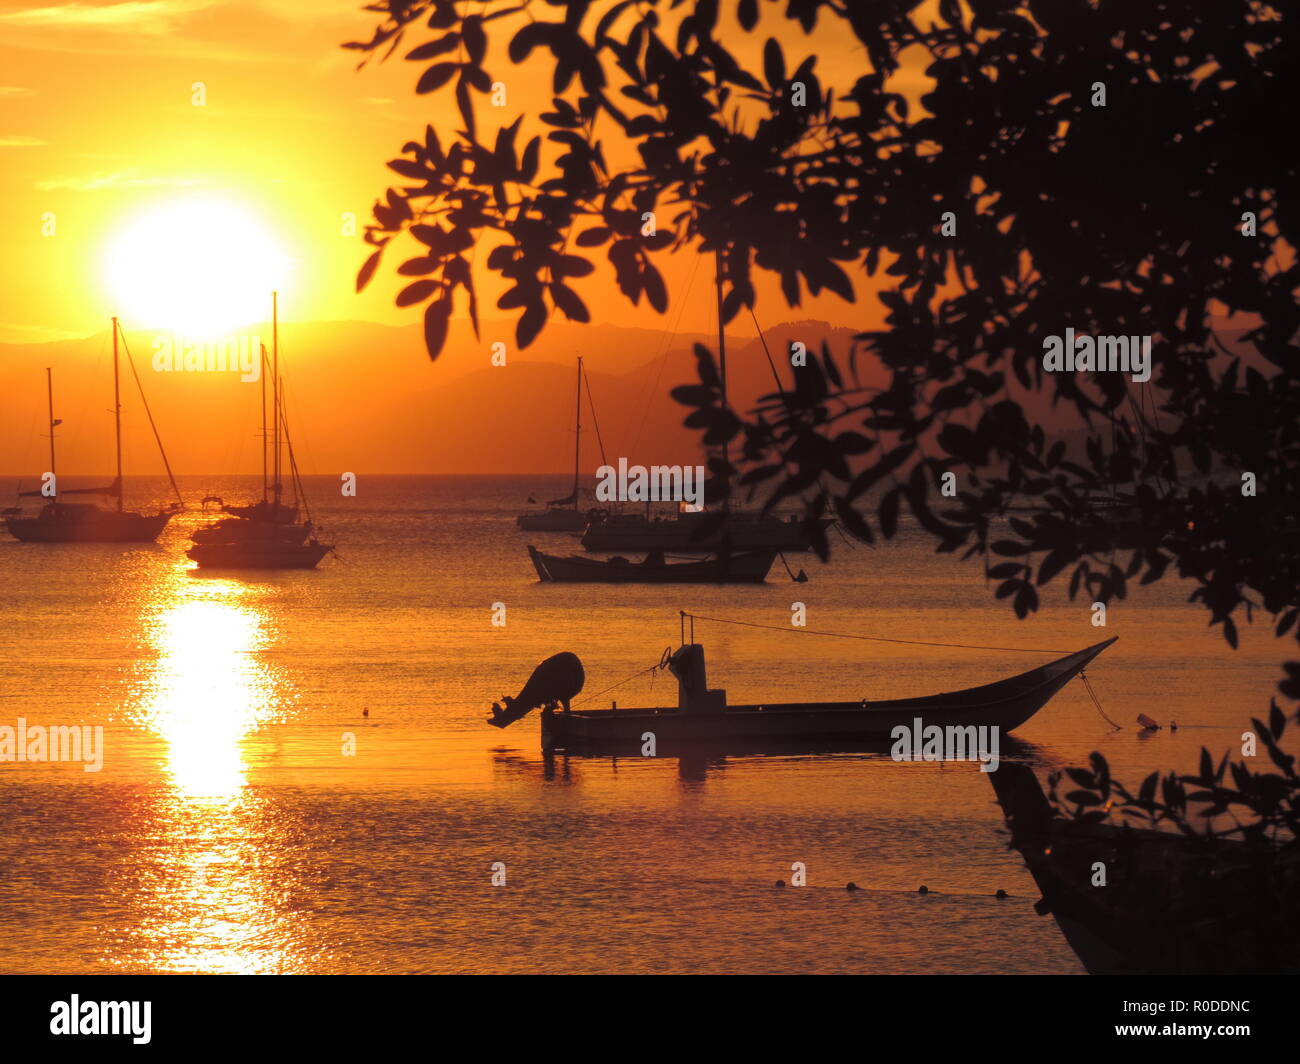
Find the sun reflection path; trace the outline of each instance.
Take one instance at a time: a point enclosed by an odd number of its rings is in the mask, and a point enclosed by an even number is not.
[[[273,638],[264,602],[268,589],[233,581],[190,578],[180,567],[155,590],[154,611],[145,618],[146,639],[158,655],[130,710],[135,723],[159,735],[166,745],[164,768],[172,786],[156,800],[151,837],[133,869],[138,922],[114,962],[125,970],[165,972],[255,973],[303,970],[314,956],[286,905],[286,877],[276,870],[294,854],[281,817],[266,797],[248,789],[245,745],[262,727],[288,716],[283,684],[262,659]]]
[[[258,655],[268,642],[263,615],[250,600],[259,590],[233,581],[185,581],[173,588],[168,604],[150,621],[148,637],[160,656],[138,706],[139,722],[164,738],[168,746],[167,767],[180,794],[195,798],[232,798],[243,789],[246,779],[242,740],[278,716],[275,678]]]

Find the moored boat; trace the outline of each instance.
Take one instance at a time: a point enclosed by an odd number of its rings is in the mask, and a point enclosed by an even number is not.
[[[1011,833],[1010,845],[1020,852],[1043,898],[1034,906],[1038,915],[1050,914],[1090,974],[1230,974],[1297,973],[1300,965],[1300,854],[1293,844],[1134,827],[1128,824],[1063,817],[1054,811],[1029,766],[1005,762],[989,777]],[[1104,888],[1095,880],[1098,867],[1106,870]]]
[[[542,745],[557,749],[631,749],[641,746],[645,733],[653,733],[659,748],[758,740],[851,742],[886,742],[900,725],[911,730],[918,719],[928,728],[996,728],[1003,734],[1021,726],[1116,639],[1112,638],[1007,679],[963,690],[920,697],[872,701],[775,703],[728,705],[725,690],[708,689],[702,644],[684,643],[665,663],[678,680],[678,705],[670,707],[557,711],[552,704],[542,710]]]
[[[19,507],[5,510],[4,525],[20,541],[34,543],[153,543],[183,504],[155,426],[154,432],[177,502],[151,515],[124,509],[120,376],[119,371],[119,337],[121,330],[116,316],[112,320],[115,437],[116,443],[116,476],[108,486],[93,488],[59,488],[56,473],[55,429],[63,422],[55,418],[51,368],[47,368],[48,421],[50,448],[50,479],[55,495],[34,515],[25,515]],[[94,495],[116,500],[116,508],[110,509],[91,503],[70,503],[62,501],[62,495]],[[46,497],[45,489],[19,493],[23,497]],[[141,388],[140,396],[148,414],[147,401]]]
[[[771,550],[720,554],[709,559],[668,562],[661,552],[653,552],[640,562],[632,562],[622,557],[599,560],[577,556],[561,556],[545,554],[529,544],[529,554],[541,581],[601,583],[762,583],[765,579],[778,552]]]
[[[258,520],[234,517],[228,517],[198,529],[191,535],[195,544],[220,543],[243,543],[264,542],[268,544],[295,545],[303,543],[315,531],[311,521],[300,523],[281,521]]]
[[[187,555],[201,569],[313,569],[334,546],[318,542],[310,515],[302,523],[297,520],[300,509],[306,512],[306,502],[281,397],[282,383],[279,373],[278,302],[273,296],[272,423],[272,458],[268,469],[266,449],[266,405],[263,401],[263,499],[244,507],[227,505],[219,497],[209,496],[204,502],[216,501],[229,516],[195,531]],[[286,441],[294,498],[290,505],[283,500],[281,435]],[[262,351],[262,377],[265,381],[266,353]]]
[[[581,411],[583,380],[583,360],[580,356],[577,360],[577,390],[575,410],[575,437],[573,483],[571,493],[563,498],[548,501],[545,510],[527,512],[516,516],[517,527],[523,531],[573,533],[582,533],[593,520],[598,520],[602,511],[595,508],[584,510],[581,505],[580,474],[582,427]]]
[[[200,569],[313,569],[333,547],[319,543],[314,538],[305,543],[276,542],[269,540],[255,540],[240,542],[195,543],[187,552],[187,556],[197,562]]]

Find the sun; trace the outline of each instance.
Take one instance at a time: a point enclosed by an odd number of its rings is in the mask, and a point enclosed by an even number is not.
[[[164,329],[194,339],[222,336],[250,323],[265,321],[269,317],[270,292],[284,288],[290,262],[270,229],[250,211],[236,203],[210,199],[186,199],[151,208],[130,219],[109,239],[104,256],[104,281],[115,311],[127,327]]]

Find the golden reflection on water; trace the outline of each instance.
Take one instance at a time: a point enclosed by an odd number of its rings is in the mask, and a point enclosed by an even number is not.
[[[135,883],[137,922],[123,967],[166,972],[252,973],[285,971],[293,937],[277,902],[283,889],[272,871],[279,859],[279,826],[271,822],[266,801],[247,789],[246,747],[261,727],[283,716],[281,684],[263,659],[273,635],[265,607],[266,587],[232,580],[194,579],[178,568],[160,582],[144,619],[145,636],[156,657],[130,713],[135,722],[164,740],[163,770],[170,786],[153,806]]]
[[[260,657],[267,644],[266,621],[256,604],[257,588],[230,580],[183,579],[165,589],[161,609],[148,621],[148,639],[159,656],[137,711],[140,723],[162,737],[168,745],[167,767],[179,793],[192,798],[233,798],[247,783],[242,742],[277,714],[275,679]]]

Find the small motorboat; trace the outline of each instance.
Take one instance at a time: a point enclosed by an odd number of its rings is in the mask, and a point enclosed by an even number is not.
[[[619,709],[561,710],[551,701],[545,704],[541,721],[543,746],[552,749],[634,749],[642,746],[644,734],[653,732],[658,749],[773,740],[788,742],[888,742],[897,727],[912,728],[917,719],[940,728],[997,727],[1003,735],[1024,724],[1116,639],[1112,638],[1007,679],[964,690],[919,697],[874,701],[777,703],[728,705],[725,690],[708,689],[703,645],[686,642],[664,660],[678,681],[678,704],[673,707]]]
[[[738,552],[727,555],[719,554],[709,559],[668,562],[662,552],[650,552],[642,562],[633,562],[621,556],[602,561],[580,556],[561,556],[544,554],[530,544],[528,551],[540,580],[546,582],[639,583],[760,583],[764,581],[777,554],[774,550]]]

